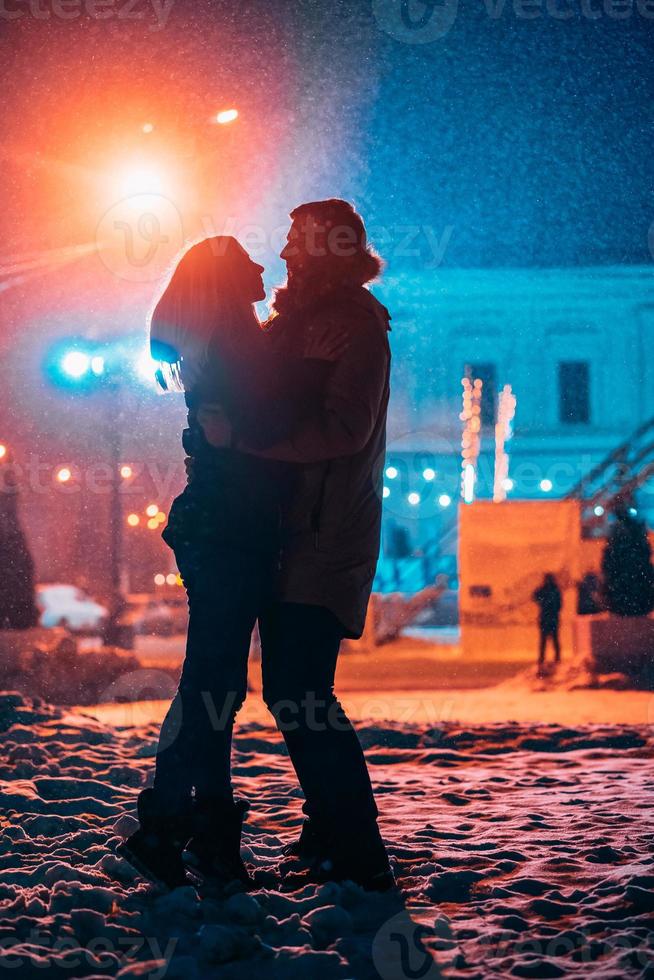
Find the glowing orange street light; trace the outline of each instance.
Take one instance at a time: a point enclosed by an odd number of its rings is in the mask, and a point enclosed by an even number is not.
[[[123,479],[129,479],[132,477],[133,473],[132,467],[128,465],[123,465],[120,470],[120,474]]]
[[[233,109],[223,110],[218,112],[215,118],[217,123],[221,125],[226,125],[236,120],[239,114],[237,109],[231,108]]]
[[[127,518],[127,524],[131,527],[137,527],[140,523],[140,519],[139,515],[135,513],[130,513]]]
[[[159,522],[156,518],[152,518],[148,520],[147,525],[148,529],[152,530],[156,530],[159,526]]]
[[[63,467],[58,470],[57,475],[57,480],[61,483],[65,483],[69,482],[72,477],[72,471],[67,467]]]
[[[154,576],[154,581],[155,585],[160,586],[165,584],[166,580],[166,576],[160,573],[159,573]]]
[[[0,444],[0,460],[5,458],[7,454],[7,449],[6,445],[2,444]]]
[[[143,124],[142,128],[142,132],[145,134],[149,134],[153,132],[154,130],[154,126],[151,122],[147,122]]]
[[[137,199],[150,196],[162,195],[166,188],[166,180],[164,174],[155,166],[144,166],[136,165],[125,170],[119,175],[118,190],[123,196]]]

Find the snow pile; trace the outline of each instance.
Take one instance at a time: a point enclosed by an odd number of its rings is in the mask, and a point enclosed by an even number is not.
[[[237,788],[253,802],[245,832],[245,857],[259,868],[259,887],[251,894],[235,893],[225,900],[201,899],[192,887],[165,894],[148,887],[113,850],[118,834],[130,831],[137,793],[150,776],[157,732],[154,725],[114,729],[79,713],[72,714],[17,694],[0,695],[0,791],[2,795],[0,911],[0,964],[22,978],[178,978],[356,980],[446,976],[490,980],[511,977],[651,977],[654,889],[651,814],[654,780],[651,768],[652,733],[643,726],[584,727],[490,725],[475,731],[450,724],[437,729],[397,724],[360,727],[382,814],[382,825],[403,895],[367,895],[352,884],[309,885],[299,876],[283,885],[278,874],[283,844],[299,829],[301,800],[279,737],[267,726],[252,723],[237,731],[234,763]]]
[[[29,631],[0,632],[0,687],[9,690],[16,690],[33,697],[40,697],[57,704],[95,704],[106,701],[120,701],[171,698],[180,669],[175,665],[169,670],[146,671],[137,657],[118,648],[100,648],[79,653],[75,639],[61,630],[35,630]]]
[[[520,689],[531,692],[536,691],[559,691],[563,692],[590,689],[624,690],[651,689],[651,681],[643,671],[641,683],[636,683],[634,677],[624,673],[597,673],[591,659],[584,654],[573,654],[564,657],[558,665],[551,659],[544,664],[542,673],[539,673],[538,666],[534,664],[501,682],[495,688],[498,692],[502,690],[513,691]]]

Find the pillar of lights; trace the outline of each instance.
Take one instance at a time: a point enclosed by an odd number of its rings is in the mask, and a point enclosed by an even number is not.
[[[497,503],[506,500],[507,494],[507,482],[509,474],[509,456],[505,446],[512,436],[512,422],[515,416],[516,400],[511,385],[507,384],[503,387],[498,400],[497,421],[495,427],[495,457],[493,499]]]
[[[465,503],[473,503],[481,438],[481,402],[483,382],[479,379],[472,380],[467,374],[462,380],[463,392],[463,407],[459,417],[463,423],[462,446],[462,496]]]

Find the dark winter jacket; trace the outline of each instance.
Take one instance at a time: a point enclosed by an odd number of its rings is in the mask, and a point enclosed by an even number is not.
[[[264,334],[259,332],[254,338],[244,337],[241,351],[231,353],[214,347],[200,381],[185,395],[188,408],[188,427],[183,434],[184,450],[193,460],[192,479],[173,503],[163,538],[188,567],[189,556],[202,564],[218,551],[244,552],[272,559],[277,566],[281,546],[282,517],[292,493],[297,467],[292,464],[245,454],[227,446],[218,448],[207,441],[197,414],[207,405],[218,411],[244,437],[269,445],[287,437],[303,419],[316,413],[323,402],[323,391],[331,363],[303,357],[301,351],[278,352]]]
[[[541,629],[546,630],[554,630],[558,627],[562,600],[561,593],[557,585],[546,583],[534,592],[533,598],[540,608],[539,620]]]
[[[337,361],[325,383],[322,411],[303,422],[291,437],[264,452],[268,457],[300,464],[290,505],[283,521],[283,547],[280,577],[280,595],[283,601],[320,605],[333,611],[350,637],[362,634],[380,546],[383,471],[390,368],[389,313],[364,287],[345,291],[324,304],[302,329],[346,333],[350,345]],[[284,328],[282,322],[273,329]]]

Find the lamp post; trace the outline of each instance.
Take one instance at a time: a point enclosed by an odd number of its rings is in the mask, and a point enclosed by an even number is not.
[[[108,450],[110,471],[109,530],[109,578],[111,589],[109,608],[109,616],[106,622],[103,637],[105,645],[110,646],[133,645],[131,636],[126,643],[125,631],[120,621],[126,605],[123,589],[123,530],[121,488],[121,464],[122,438],[120,422],[120,408],[121,386],[118,381],[108,380],[103,386],[108,396],[105,400],[106,408],[107,437],[106,442]]]
[[[134,375],[143,377],[143,354],[140,349],[135,357],[134,342],[122,340],[101,343],[80,339],[72,339],[58,345],[51,351],[47,360],[47,371],[54,384],[80,395],[104,394],[105,444],[108,452],[110,472],[109,491],[109,552],[108,559],[110,592],[109,615],[104,629],[103,642],[109,646],[131,646],[132,639],[121,622],[126,603],[124,595],[123,568],[123,521],[121,487],[123,479],[121,409],[122,397],[127,374],[125,370],[126,361],[132,362]]]

